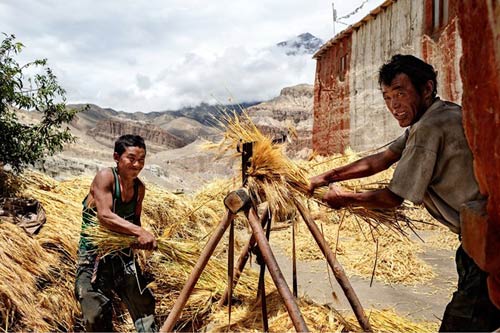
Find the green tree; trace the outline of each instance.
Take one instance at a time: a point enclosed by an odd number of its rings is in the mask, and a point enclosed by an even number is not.
[[[36,60],[20,66],[13,56],[18,55],[24,47],[22,43],[15,41],[15,36],[3,33],[4,37],[0,47],[0,165],[10,165],[14,171],[18,172],[28,165],[33,165],[36,161],[43,160],[44,156],[51,155],[62,149],[65,143],[72,142],[74,138],[66,124],[72,120],[78,110],[67,110],[65,103],[65,91],[58,83],[56,77],[47,65],[47,59]],[[19,109],[41,113],[41,120],[35,123],[24,123],[18,120]],[[33,74],[27,76],[28,72]]]

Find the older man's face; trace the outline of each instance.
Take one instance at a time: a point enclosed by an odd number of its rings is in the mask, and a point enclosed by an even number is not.
[[[389,110],[398,122],[401,127],[406,127],[414,124],[425,110],[424,101],[413,85],[409,77],[403,73],[399,73],[393,80],[389,86],[382,84],[382,91],[384,100]]]

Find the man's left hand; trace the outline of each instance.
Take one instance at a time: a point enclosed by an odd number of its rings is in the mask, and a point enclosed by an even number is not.
[[[344,207],[348,205],[346,194],[349,193],[345,191],[340,187],[330,183],[328,192],[324,195],[322,201],[328,204],[331,208],[335,209],[339,209]]]

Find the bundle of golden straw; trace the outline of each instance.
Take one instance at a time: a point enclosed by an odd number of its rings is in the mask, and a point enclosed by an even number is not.
[[[220,126],[225,129],[224,137],[218,144],[207,147],[218,149],[221,156],[231,150],[235,151],[239,144],[243,142],[253,142],[253,153],[250,165],[246,171],[248,177],[247,187],[255,205],[268,201],[274,215],[279,217],[290,216],[295,207],[292,198],[303,200],[309,195],[308,191],[309,187],[308,173],[305,168],[295,163],[286,156],[281,144],[273,144],[272,139],[262,133],[252,121],[248,113],[244,112],[239,116],[234,113],[232,115],[226,114]],[[418,221],[411,219],[404,213],[411,207],[403,205],[397,208],[384,210],[353,207],[345,207],[350,213],[357,216],[367,223],[374,229],[384,225],[397,233],[406,234],[404,226],[413,231],[413,223]],[[313,198],[321,203],[327,188],[320,188],[315,191]],[[231,158],[239,158],[241,154],[231,154]],[[366,189],[373,189],[373,183],[364,187]]]
[[[306,171],[288,159],[284,153],[281,145],[272,143],[272,139],[262,134],[260,130],[255,126],[248,115],[244,111],[240,116],[227,114],[220,124],[225,130],[223,139],[217,144],[206,147],[219,149],[220,157],[233,150],[234,153],[229,155],[232,159],[240,158],[241,154],[236,152],[239,144],[247,142],[253,142],[253,153],[250,166],[246,171],[248,178],[247,187],[251,197],[256,205],[267,201],[275,216],[287,216],[290,210],[290,197],[303,197],[307,192],[308,181]]]
[[[166,235],[157,237],[157,249],[150,259],[149,269],[155,276],[155,281],[151,286],[156,292],[159,304],[158,308],[159,312],[168,313],[173,304],[178,293],[176,291],[180,290],[188,278],[200,255],[202,249],[199,241],[187,239],[173,239]],[[196,291],[190,298],[180,320],[182,325],[201,319],[210,312],[213,300],[220,298],[227,285],[227,261],[213,254],[196,285]],[[86,229],[90,241],[97,246],[97,251],[102,256],[107,255],[128,247],[136,241],[135,237],[116,233],[99,226]],[[234,291],[236,297],[248,298],[256,294],[258,275],[255,270],[248,270],[242,274]],[[267,280],[268,288],[272,289],[271,283]],[[173,289],[167,296],[164,291]]]

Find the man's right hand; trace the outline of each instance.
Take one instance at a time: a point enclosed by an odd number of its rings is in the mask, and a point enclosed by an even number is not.
[[[312,176],[309,180],[309,184],[308,191],[309,196],[313,196],[314,192],[314,191],[316,188],[328,185],[323,176],[324,175],[318,175],[313,177]]]
[[[137,237],[137,242],[131,245],[134,248],[148,250],[152,250],[156,249],[157,245],[157,242],[153,234],[142,228],[138,236]]]

